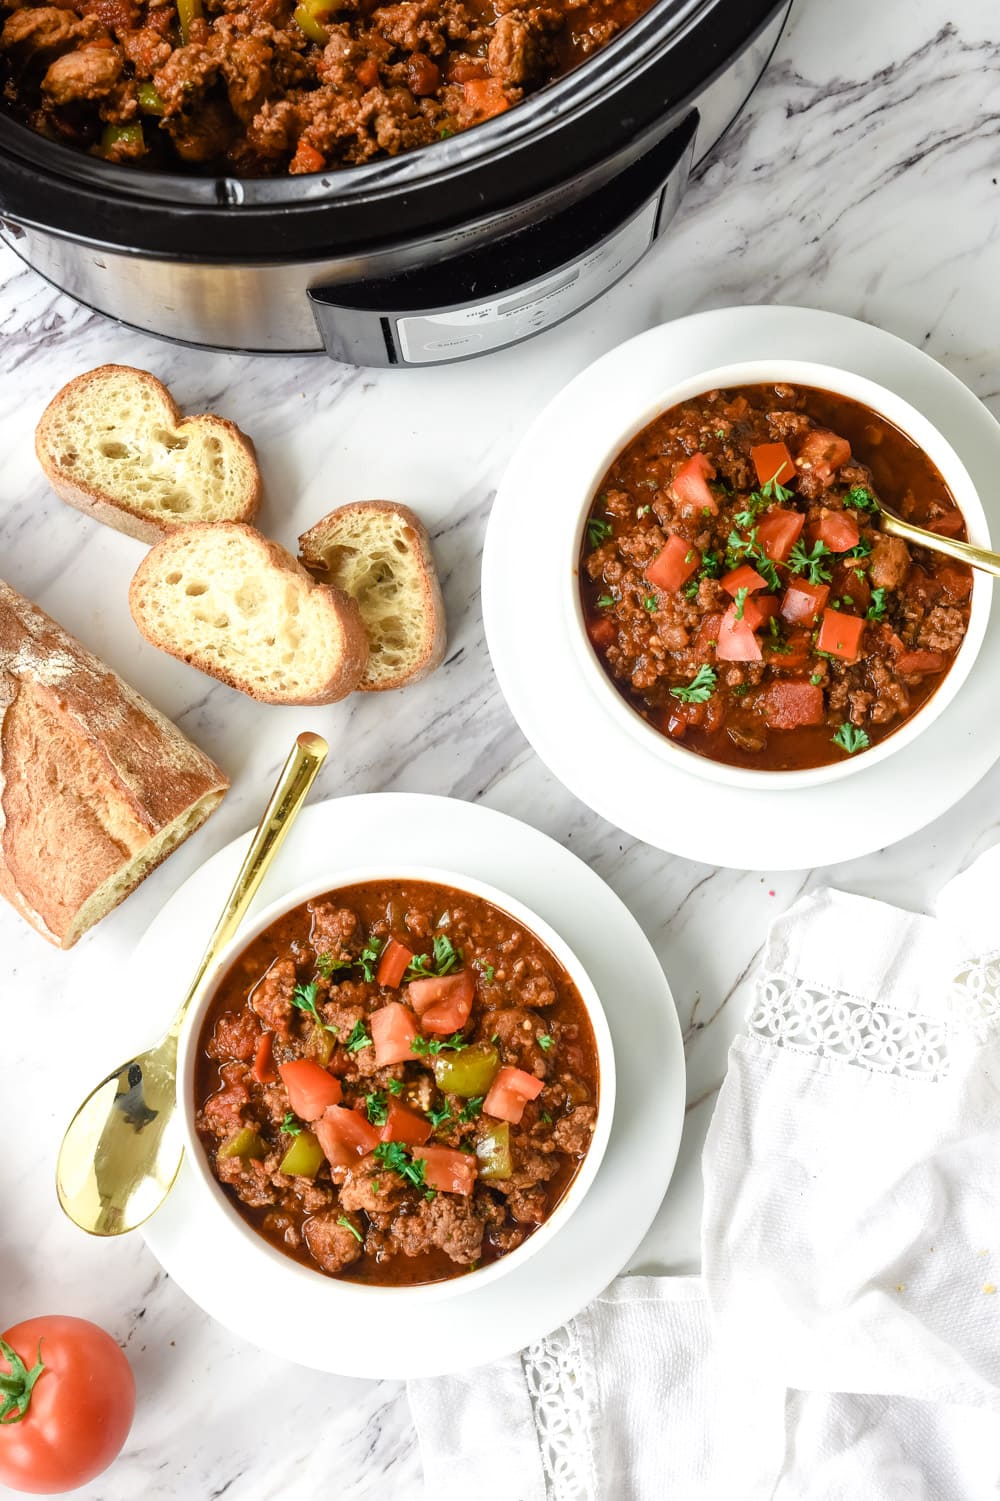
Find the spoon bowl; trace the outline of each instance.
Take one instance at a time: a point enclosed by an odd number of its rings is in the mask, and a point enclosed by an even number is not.
[[[94,1088],[80,1106],[65,1132],[57,1161],[56,1184],[60,1207],[82,1229],[97,1236],[115,1236],[137,1228],[155,1212],[172,1188],[183,1160],[184,1144],[176,1097],[177,1042],[188,1010],[200,994],[218,956],[235,933],[303,803],[326,756],[329,746],[320,736],[305,731],[295,742],[187,993],[168,1031],[155,1045],[120,1065]]]

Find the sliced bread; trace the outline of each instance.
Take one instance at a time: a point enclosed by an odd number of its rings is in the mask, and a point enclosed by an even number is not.
[[[112,527],[149,544],[193,522],[251,521],[258,510],[262,487],[252,442],[235,424],[211,413],[183,418],[168,390],[151,374],[131,367],[107,365],[78,376],[61,389],[47,407],[36,428],[36,454],[53,489],[63,500]]]
[[[358,605],[340,590],[315,582],[290,554],[249,526],[235,523],[192,525],[153,546],[133,578],[129,595],[130,610],[141,633],[154,645],[260,701],[279,704],[322,704],[337,701],[358,686],[368,655],[367,638]]]
[[[444,606],[427,529],[414,512],[400,504],[381,500],[351,503],[329,513],[299,538],[300,560],[316,579],[338,588],[357,601],[369,640],[368,662],[358,686],[362,691],[382,691],[402,687],[427,675],[441,663],[446,649],[446,622]]]

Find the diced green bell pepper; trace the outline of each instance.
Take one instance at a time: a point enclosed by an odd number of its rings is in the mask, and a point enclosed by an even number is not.
[[[512,1172],[512,1163],[510,1147],[510,1125],[506,1122],[498,1122],[490,1125],[489,1129],[479,1137],[476,1143],[479,1177],[484,1180],[503,1180],[509,1178]]]
[[[330,36],[328,28],[322,21],[321,16],[328,16],[335,7],[330,0],[302,0],[293,13],[293,19],[305,35],[311,40],[322,46],[326,46]]]
[[[177,0],[177,12],[181,33],[182,40],[185,45],[189,42],[192,22],[196,19],[202,17],[203,13],[201,0]]]
[[[153,83],[149,81],[145,81],[138,84],[137,89],[137,97],[140,109],[147,115],[162,116],[164,112],[164,101]]]
[[[303,1130],[294,1140],[282,1160],[279,1171],[287,1175],[314,1178],[325,1160],[323,1151],[315,1135],[307,1130]]]
[[[485,1095],[499,1070],[500,1058],[496,1047],[488,1043],[477,1043],[450,1053],[443,1053],[434,1058],[433,1069],[436,1081],[441,1090],[466,1099]]]
[[[238,1157],[245,1159],[252,1158],[263,1159],[267,1154],[267,1146],[258,1133],[252,1127],[244,1127],[224,1142],[218,1150],[218,1156],[223,1158]]]
[[[101,148],[102,154],[107,155],[119,144],[131,147],[144,147],[144,137],[141,123],[135,122],[130,124],[120,125],[110,124],[105,127],[101,137]]]
[[[337,1035],[327,1027],[320,1025],[313,1028],[310,1040],[311,1054],[321,1066],[326,1067],[329,1063],[337,1044]]]

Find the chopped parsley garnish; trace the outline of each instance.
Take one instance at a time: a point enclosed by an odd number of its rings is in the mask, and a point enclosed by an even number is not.
[[[770,639],[767,645],[772,652],[779,654],[790,654],[792,647],[785,642],[781,627],[776,617],[770,616],[768,623]]]
[[[293,1136],[300,1134],[304,1128],[302,1122],[291,1112],[286,1112],[280,1128],[283,1132]]]
[[[871,591],[871,602],[867,611],[867,618],[874,621],[882,620],[887,612],[886,597],[887,590],[883,588],[876,588]]]
[[[346,1216],[342,1214],[338,1217],[337,1224],[348,1230],[352,1234],[359,1244],[363,1244],[363,1236]]]
[[[591,517],[587,523],[586,529],[589,545],[594,549],[612,536],[613,529],[610,523],[598,517]]]
[[[749,690],[749,685],[745,684],[739,684],[730,689],[732,696],[739,698],[745,696]]]
[[[292,1005],[312,1016],[319,1027],[337,1036],[338,1027],[327,1024],[319,1014],[316,1003],[318,988],[315,982],[304,985],[300,983],[295,986],[291,999]]]
[[[537,1040],[540,1048],[544,1051],[549,1051],[554,1045],[554,1038],[548,1034],[544,1034],[539,1036]]]
[[[423,1196],[426,1201],[433,1202],[437,1195],[437,1191],[428,1187],[424,1192]]]
[[[615,604],[614,596],[608,594],[604,594],[599,596],[596,603],[599,608],[608,608]]]
[[[546,1124],[552,1124],[552,1116],[547,1111],[543,1111],[540,1116],[540,1120]]]
[[[796,574],[808,573],[808,582],[814,584],[829,582],[832,573],[825,563],[825,559],[832,556],[831,551],[823,541],[817,540],[813,545],[811,551],[807,551],[801,540],[794,545],[789,556],[788,565],[791,571]]]
[[[657,609],[658,603],[656,596],[648,595],[644,597],[643,605],[647,612],[652,613]]]
[[[391,1094],[398,1096],[402,1094],[404,1086],[402,1081],[397,1079],[391,1079],[388,1083],[388,1089]]]
[[[823,677],[821,673],[815,673],[810,676],[809,681],[811,685],[816,686],[822,685]]]
[[[734,600],[736,620],[743,620],[746,601],[749,596],[749,587],[742,587],[737,590]]]
[[[398,1142],[384,1142],[376,1146],[373,1153],[374,1159],[390,1170],[395,1171],[415,1186],[423,1188],[425,1179],[425,1164],[423,1160],[414,1161],[403,1145]]]
[[[849,754],[853,754],[868,747],[870,743],[867,733],[849,722],[843,722],[832,738],[833,743],[837,745]]]
[[[873,549],[873,545],[870,539],[866,537],[861,537],[856,545],[851,549],[843,554],[844,560],[854,560],[864,558],[871,554]]]
[[[365,1095],[365,1108],[368,1119],[372,1125],[381,1126],[386,1125],[388,1118],[388,1105],[384,1091],[376,1091]]]
[[[358,961],[362,969],[365,981],[373,984],[375,977],[375,966],[382,952],[383,942],[377,938],[370,937]]]
[[[637,515],[640,518],[650,513],[651,509],[652,509],[650,503],[638,508]]]
[[[433,940],[433,959],[427,954],[416,955],[408,967],[404,976],[404,981],[427,977],[444,977],[458,966],[463,956],[461,949],[456,949],[447,935],[438,935]]]
[[[877,502],[869,489],[864,486],[853,486],[842,499],[845,506],[863,511],[875,512],[879,509]]]
[[[345,1044],[346,1049],[350,1052],[355,1053],[372,1046],[372,1039],[365,1029],[363,1022],[359,1019],[355,1024],[353,1029]]]
[[[412,1051],[420,1055],[437,1055],[446,1050],[458,1050],[466,1045],[465,1040],[460,1032],[456,1032],[446,1039],[430,1039],[421,1035],[415,1036],[411,1045]]]
[[[479,971],[485,984],[491,984],[495,976],[495,966],[480,960],[475,960],[475,966]]]
[[[670,694],[685,703],[702,703],[708,700],[717,686],[717,674],[710,665],[703,663],[698,669],[694,677],[688,685],[669,689]]]
[[[735,528],[729,534],[725,561],[727,570],[732,570],[742,562],[751,563],[772,590],[780,589],[780,580],[774,563],[763,550],[758,541],[756,528],[750,528],[746,536],[742,536]]]
[[[446,1102],[441,1109],[437,1110],[431,1108],[424,1111],[425,1115],[435,1129],[446,1123],[452,1119],[452,1113],[449,1105]]]
[[[784,461],[769,481],[762,484],[760,493],[767,499],[783,503],[792,498],[793,492],[778,481],[777,477],[784,465]]]
[[[334,972],[352,967],[352,961],[336,957],[328,952],[318,956],[316,963],[316,970],[324,978],[329,979]]]
[[[459,1115],[459,1121],[464,1122],[469,1122],[478,1116],[481,1112],[485,1100],[485,1096],[471,1098],[466,1102]]]

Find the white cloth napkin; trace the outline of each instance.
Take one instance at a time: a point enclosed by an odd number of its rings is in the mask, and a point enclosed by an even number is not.
[[[735,1043],[704,1152],[703,1276],[699,1278],[623,1278],[576,1318],[517,1357],[453,1377],[410,1383],[409,1397],[421,1444],[427,1496],[435,1501],[856,1501],[997,1501],[1000,1495],[1000,846],[945,888],[934,920],[826,889],[807,896],[773,925],[746,1031]]]

